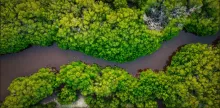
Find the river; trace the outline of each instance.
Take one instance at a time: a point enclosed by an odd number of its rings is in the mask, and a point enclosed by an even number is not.
[[[199,43],[210,44],[219,36],[220,36],[220,32],[213,36],[201,37],[199,37],[193,34],[185,32],[186,31],[180,31],[179,35],[168,41],[164,42],[163,43],[160,49],[153,53],[153,54],[141,57],[135,60],[130,62],[120,63],[113,62],[104,60],[83,54],[83,53],[77,51],[65,50],[59,49],[55,43],[51,46],[46,47],[34,46],[28,48],[20,52],[11,54],[1,55],[0,58],[0,94],[0,101],[3,101],[6,96],[9,95],[9,91],[7,89],[10,84],[12,80],[18,77],[31,75],[39,69],[46,66],[55,67],[59,70],[59,66],[66,64],[72,61],[75,61],[80,60],[86,63],[90,64],[95,63],[99,65],[104,67],[107,66],[118,66],[127,70],[130,74],[135,75],[137,71],[137,70],[147,68],[162,70],[172,53],[177,50],[178,47],[187,44],[201,42]]]

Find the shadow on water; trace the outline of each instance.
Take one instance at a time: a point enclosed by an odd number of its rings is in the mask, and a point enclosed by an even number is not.
[[[169,56],[171,56],[173,52],[175,52],[179,46],[186,45],[184,44],[196,43],[198,42],[206,44],[211,44],[219,35],[220,37],[220,32],[218,32],[215,36],[201,37],[196,36],[190,33],[187,33],[183,31],[181,31],[178,36],[177,36],[170,40],[163,43],[160,49],[153,53],[153,54],[142,57],[139,58],[133,61],[124,63],[119,63],[108,61],[103,60],[98,58],[94,58],[91,56],[89,56],[77,51],[65,50],[59,49],[55,43],[54,45],[47,47],[33,46],[25,50],[18,53],[9,54],[0,56],[0,89],[1,87],[0,96],[0,101],[4,100],[4,99],[8,94],[9,96],[9,92],[7,89],[13,79],[14,79],[21,76],[27,76],[32,74],[37,71],[38,71],[39,68],[46,67],[53,67],[59,70],[59,67],[72,61],[77,61],[79,60],[89,64],[95,63],[100,65],[101,66],[105,67],[106,66],[118,66],[125,69],[127,71],[131,74],[134,75],[138,72],[139,69],[143,69],[148,68],[155,70],[162,70],[169,60]]]

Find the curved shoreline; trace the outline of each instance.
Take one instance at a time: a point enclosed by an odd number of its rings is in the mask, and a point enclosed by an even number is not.
[[[220,32],[218,32],[215,36],[201,37],[195,36],[194,34],[188,33],[181,31],[178,36],[177,36],[170,40],[165,42],[163,42],[162,46],[155,52],[153,54],[141,57],[131,62],[119,63],[108,61],[103,60],[98,58],[94,58],[91,56],[89,56],[77,51],[65,50],[59,49],[55,43],[54,45],[47,47],[33,46],[28,48],[28,49],[22,51],[22,52],[4,55],[0,55],[0,82],[1,80],[0,86],[1,90],[0,95],[0,101],[4,100],[4,99],[9,93],[7,89],[13,79],[18,77],[25,76],[29,75],[35,72],[40,68],[47,66],[52,67],[56,67],[58,70],[60,65],[66,64],[72,61],[77,61],[79,60],[86,63],[90,64],[95,63],[99,65],[104,67],[107,66],[117,66],[122,68],[129,72],[130,74],[135,75],[139,69],[149,68],[155,70],[162,70],[167,64],[167,60],[168,62],[170,58],[180,45],[181,46],[187,44],[201,42],[199,43],[210,44],[219,36],[220,36]]]

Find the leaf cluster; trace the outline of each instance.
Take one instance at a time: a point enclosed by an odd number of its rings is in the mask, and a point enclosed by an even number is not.
[[[56,88],[56,77],[54,73],[50,71],[52,70],[48,68],[41,68],[38,72],[28,77],[19,77],[13,80],[8,89],[10,91],[10,95],[6,97],[6,98],[1,107],[3,108],[7,108],[24,107],[29,107],[33,105],[34,105],[40,101],[53,93],[55,88]]]

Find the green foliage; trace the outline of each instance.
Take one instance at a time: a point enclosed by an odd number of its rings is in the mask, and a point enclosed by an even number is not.
[[[157,1],[159,0],[126,0],[129,1],[136,5],[136,7],[145,11],[149,9],[150,7],[155,6],[155,3],[159,2],[162,0]]]
[[[194,18],[192,19],[191,19],[189,23],[187,25],[186,23],[185,29],[189,32],[195,33],[195,34],[203,36],[211,35],[216,33],[217,31],[218,33],[219,27],[219,22],[211,20],[212,19],[204,18],[199,18],[196,16],[191,18]]]
[[[185,22],[185,19],[183,18],[175,18],[177,19],[172,19],[167,26],[163,29],[162,34],[163,32],[162,40],[165,41],[172,39],[173,37],[178,35],[178,33],[182,30],[182,26],[184,25],[180,25]]]
[[[48,2],[44,3],[40,1],[28,1],[26,2],[21,2],[21,3],[16,5],[16,7],[14,7],[15,12],[18,16],[17,15],[17,20],[20,21],[22,28],[23,26],[23,32],[20,34],[23,34],[25,38],[23,39],[28,40],[29,40],[30,43],[29,44],[35,45],[39,45],[46,46],[51,44],[53,40],[52,41],[52,36],[56,35],[53,29],[54,27],[50,24],[52,24],[52,21],[48,19],[47,18],[48,14],[46,13],[44,5],[48,5]]]
[[[16,6],[15,5],[15,3],[11,2],[11,3],[6,1],[2,1],[3,4],[0,7],[2,12],[0,14],[0,29],[1,27],[0,36],[0,54],[4,54],[9,53],[16,52],[27,47],[28,45],[27,46],[28,41],[24,40],[24,36],[22,34],[18,34],[23,31],[22,30],[20,22],[16,19],[15,20],[16,14],[12,7]]]
[[[62,1],[46,0],[10,0],[10,2],[6,0],[2,0],[0,6],[2,11],[0,17],[1,19],[0,24],[1,28],[0,43],[0,54],[16,52],[25,48],[30,45],[37,45],[46,46],[50,45],[54,42],[56,42],[60,48],[67,49],[76,50],[92,56],[118,62],[124,62],[133,60],[141,56],[153,53],[155,51],[160,47],[162,41],[168,40],[177,35],[182,28],[184,26],[187,31],[195,33],[199,35],[210,35],[215,33],[220,29],[218,28],[219,22],[219,12],[218,1],[210,0],[190,0],[189,2],[186,0],[110,0],[66,0]],[[159,10],[164,10],[169,19],[163,30],[159,31],[155,30],[149,30],[143,20],[143,16],[144,12],[148,12],[152,8]],[[202,5],[202,8],[197,11],[191,16],[182,16],[178,18],[174,18],[169,15],[179,7],[184,7],[191,8]],[[127,4],[131,2],[136,6],[129,8]]]
[[[131,107],[144,108],[151,107],[155,108],[158,107],[157,101],[162,100],[166,107],[202,107],[206,108],[220,106],[219,100],[220,64],[220,53],[219,44],[215,47],[209,46],[205,44],[201,44],[190,44],[183,47],[172,58],[171,65],[167,67],[166,71],[160,71],[157,73],[151,70],[142,71],[137,79],[129,74],[129,73],[122,69],[117,67],[110,67],[100,68],[97,64],[89,65],[79,62],[74,62],[61,66],[60,72],[56,75],[49,70],[51,69],[40,69],[38,73],[36,73],[29,77],[19,77],[13,81],[8,89],[10,91],[10,95],[5,100],[2,105],[2,108],[9,107],[28,107],[33,106],[41,100],[51,94],[56,87],[61,86],[61,90],[58,90],[58,99],[61,104],[68,104],[76,101],[79,93],[86,97],[86,103],[91,107],[104,108],[121,107],[119,108]]]
[[[131,99],[131,102],[135,104],[138,108],[147,107],[158,108],[156,100],[161,98],[160,94],[161,95],[164,91],[165,92],[164,88],[162,84],[163,81],[163,84],[167,84],[164,78],[165,76],[162,71],[160,74],[157,74],[152,71],[152,70],[146,70],[148,71],[141,72],[140,77],[138,81],[137,85],[134,89],[132,93],[133,97],[133,99]]]
[[[28,45],[28,41],[24,40],[24,36],[19,34],[18,34],[21,30],[22,32],[22,28],[20,28],[17,26],[16,25],[16,21],[15,24],[0,24],[1,31],[0,40],[0,54],[3,54],[17,52],[21,50],[21,49],[25,49]]]
[[[144,55],[149,54],[156,50],[160,47],[160,39],[155,36],[151,36],[146,32],[146,28],[143,22],[139,19],[141,11],[128,8],[121,8],[116,11],[109,10],[111,9],[106,6],[102,2],[98,2],[100,3],[93,6],[95,7],[88,8],[88,10],[83,10],[84,18],[75,17],[71,14],[68,15],[62,18],[59,23],[62,27],[58,31],[57,38],[60,42],[57,45],[65,49],[78,50],[87,54],[90,55],[107,60],[115,61],[120,62],[130,61],[136,59],[136,58]],[[156,44],[149,44],[154,43]]]
[[[47,19],[48,14],[47,14],[45,10],[44,5],[48,5],[47,4],[39,1],[22,1],[12,0],[11,2],[3,1],[2,0],[1,10],[3,10],[3,12],[1,12],[1,21],[0,25],[2,30],[1,29],[0,43],[1,41],[0,50],[0,54],[4,54],[12,52],[16,52],[27,47],[29,44],[34,45],[39,45],[46,46],[52,44],[53,39],[52,36],[55,36],[56,32],[55,33],[55,28],[52,24],[52,20]]]
[[[8,88],[9,92],[10,90],[10,95],[6,97],[6,98],[2,105],[2,108],[7,108],[24,107],[28,107],[37,103],[41,100],[52,94],[54,89],[56,88],[55,83],[56,85],[56,77],[54,73],[48,68],[43,68],[38,71],[38,72],[34,74],[29,77],[21,77],[14,79]]]
[[[220,14],[219,1],[217,0],[199,0],[201,4],[202,1],[202,6],[200,11],[196,12],[194,15],[190,16],[190,23],[187,23],[185,27],[186,30],[190,32],[194,33],[198,35],[205,36],[215,34],[219,29],[220,21],[219,17],[220,19],[219,12]]]
[[[78,97],[77,98],[76,89],[71,87],[65,86],[61,89],[61,90],[59,94],[58,95],[58,99],[59,103],[64,104],[70,104],[75,101],[76,101]]]
[[[187,104],[188,106],[192,106],[199,107],[197,106],[208,107],[218,107],[220,104],[218,99],[219,95],[219,87],[220,67],[220,55],[220,51],[218,48],[209,46],[204,44],[191,44],[184,46],[172,59],[171,65],[167,68],[167,73],[170,75],[183,78],[179,82],[183,85],[184,85],[186,90],[189,94],[187,97],[189,101],[184,101],[179,104]]]
[[[114,0],[113,5],[114,3],[114,5],[117,9],[120,8],[124,7],[128,7],[127,0]]]
[[[184,47],[173,57],[171,65],[167,69],[166,73],[162,72],[156,73],[151,70],[149,70],[142,72],[138,80],[134,79],[124,71],[118,68],[113,68],[107,67],[101,71],[101,77],[96,79],[94,87],[94,93],[87,96],[86,101],[90,106],[95,107],[119,107],[134,106],[142,108],[143,107],[157,107],[157,103],[156,100],[161,99],[163,100],[164,104],[168,107],[215,107],[219,106],[218,98],[219,96],[218,92],[219,76],[219,59],[220,56],[218,48],[213,48],[204,44],[205,45],[197,44],[191,44]],[[200,64],[198,60],[202,60]]]
[[[158,108],[157,102],[156,101],[148,100],[142,103],[137,103],[136,106],[138,108]]]
[[[56,81],[57,81],[57,85],[59,85],[63,84],[64,86],[64,88],[62,88],[60,94],[58,94],[59,98],[59,102],[63,104],[67,104],[72,102],[76,100],[77,99],[77,95],[76,92],[80,90],[83,95],[86,95],[92,92],[92,86],[94,82],[94,81],[98,75],[98,73],[100,70],[100,68],[96,65],[87,65],[81,62],[73,62],[69,64],[61,66],[60,72],[57,76]]]
[[[103,107],[101,108],[108,107],[126,107],[129,103],[130,105],[130,98],[132,98],[132,95],[128,95],[132,93],[132,89],[136,87],[137,79],[134,78],[124,70],[120,68],[116,67],[112,68],[111,67],[107,67],[101,70],[101,75],[95,79],[95,82],[92,89],[93,91],[94,92],[90,94],[86,100],[87,103],[92,107]]]

